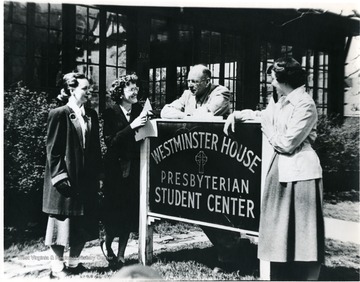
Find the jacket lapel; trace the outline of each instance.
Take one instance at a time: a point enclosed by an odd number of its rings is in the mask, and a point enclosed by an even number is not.
[[[78,138],[82,148],[84,147],[83,140],[82,129],[78,119],[75,114],[73,110],[68,106],[67,105],[68,116],[70,120],[74,126],[77,133]]]
[[[129,122],[125,116],[121,108],[120,109],[120,105],[117,105],[114,107],[116,115],[119,117],[120,117],[121,121],[126,124],[129,124]]]
[[[88,110],[89,109],[85,108],[85,113],[88,118],[87,121],[87,129],[90,133],[91,132],[92,126],[92,118],[90,114],[89,115]]]

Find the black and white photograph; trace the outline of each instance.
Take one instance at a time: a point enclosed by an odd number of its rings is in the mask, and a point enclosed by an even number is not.
[[[1,137],[3,168],[1,173],[2,247],[1,278],[5,280],[114,279],[121,281],[231,281],[244,280],[301,281],[360,281],[360,190],[359,186],[360,124],[360,3],[353,0],[306,1],[164,0],[153,1],[145,0],[48,0],[22,1],[14,0],[1,3],[3,56],[2,61]]]

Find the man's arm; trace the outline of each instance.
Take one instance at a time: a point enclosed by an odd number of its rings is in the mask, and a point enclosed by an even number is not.
[[[160,118],[177,119],[183,119],[186,115],[184,111],[185,111],[185,102],[186,98],[185,97],[185,93],[183,93],[181,97],[178,99],[169,104],[166,104],[161,111],[160,116],[162,117]]]

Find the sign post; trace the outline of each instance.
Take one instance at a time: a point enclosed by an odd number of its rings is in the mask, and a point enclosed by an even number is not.
[[[152,260],[152,228],[151,223],[156,219],[168,219],[212,227],[237,232],[257,238],[259,225],[261,193],[271,154],[271,148],[264,140],[259,122],[237,123],[235,132],[228,136],[223,133],[224,121],[207,122],[176,120],[166,120],[160,119],[151,121],[150,128],[156,128],[155,132],[156,138],[145,138],[141,145],[140,218],[139,241],[139,259],[142,264],[150,264]],[[260,269],[268,269],[267,265],[261,262]]]

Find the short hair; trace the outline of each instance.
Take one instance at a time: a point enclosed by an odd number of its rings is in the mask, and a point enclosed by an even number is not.
[[[65,93],[69,95],[71,95],[70,90],[76,88],[79,84],[78,79],[87,79],[85,75],[83,73],[71,72],[72,73],[68,73],[63,76],[63,88]]]
[[[76,88],[79,84],[78,79],[86,79],[91,83],[93,82],[82,73],[79,73],[74,71],[63,75],[61,85],[62,83],[62,88],[60,93],[57,97],[58,100],[63,103],[66,103],[71,95],[71,90]]]
[[[273,65],[268,68],[267,73],[270,74],[273,70],[276,78],[279,83],[285,83],[290,85],[294,89],[299,87],[305,84],[306,80],[306,73],[301,66],[300,63],[291,57],[283,57],[276,60]]]
[[[203,64],[196,64],[198,65],[194,65],[193,68],[197,68],[202,71],[203,74],[205,75],[210,79],[211,79],[212,74],[209,68]]]
[[[121,76],[117,79],[113,81],[109,90],[111,99],[116,103],[120,103],[121,100],[124,93],[124,88],[132,83],[132,84],[136,84],[138,80],[137,74],[134,73]]]

